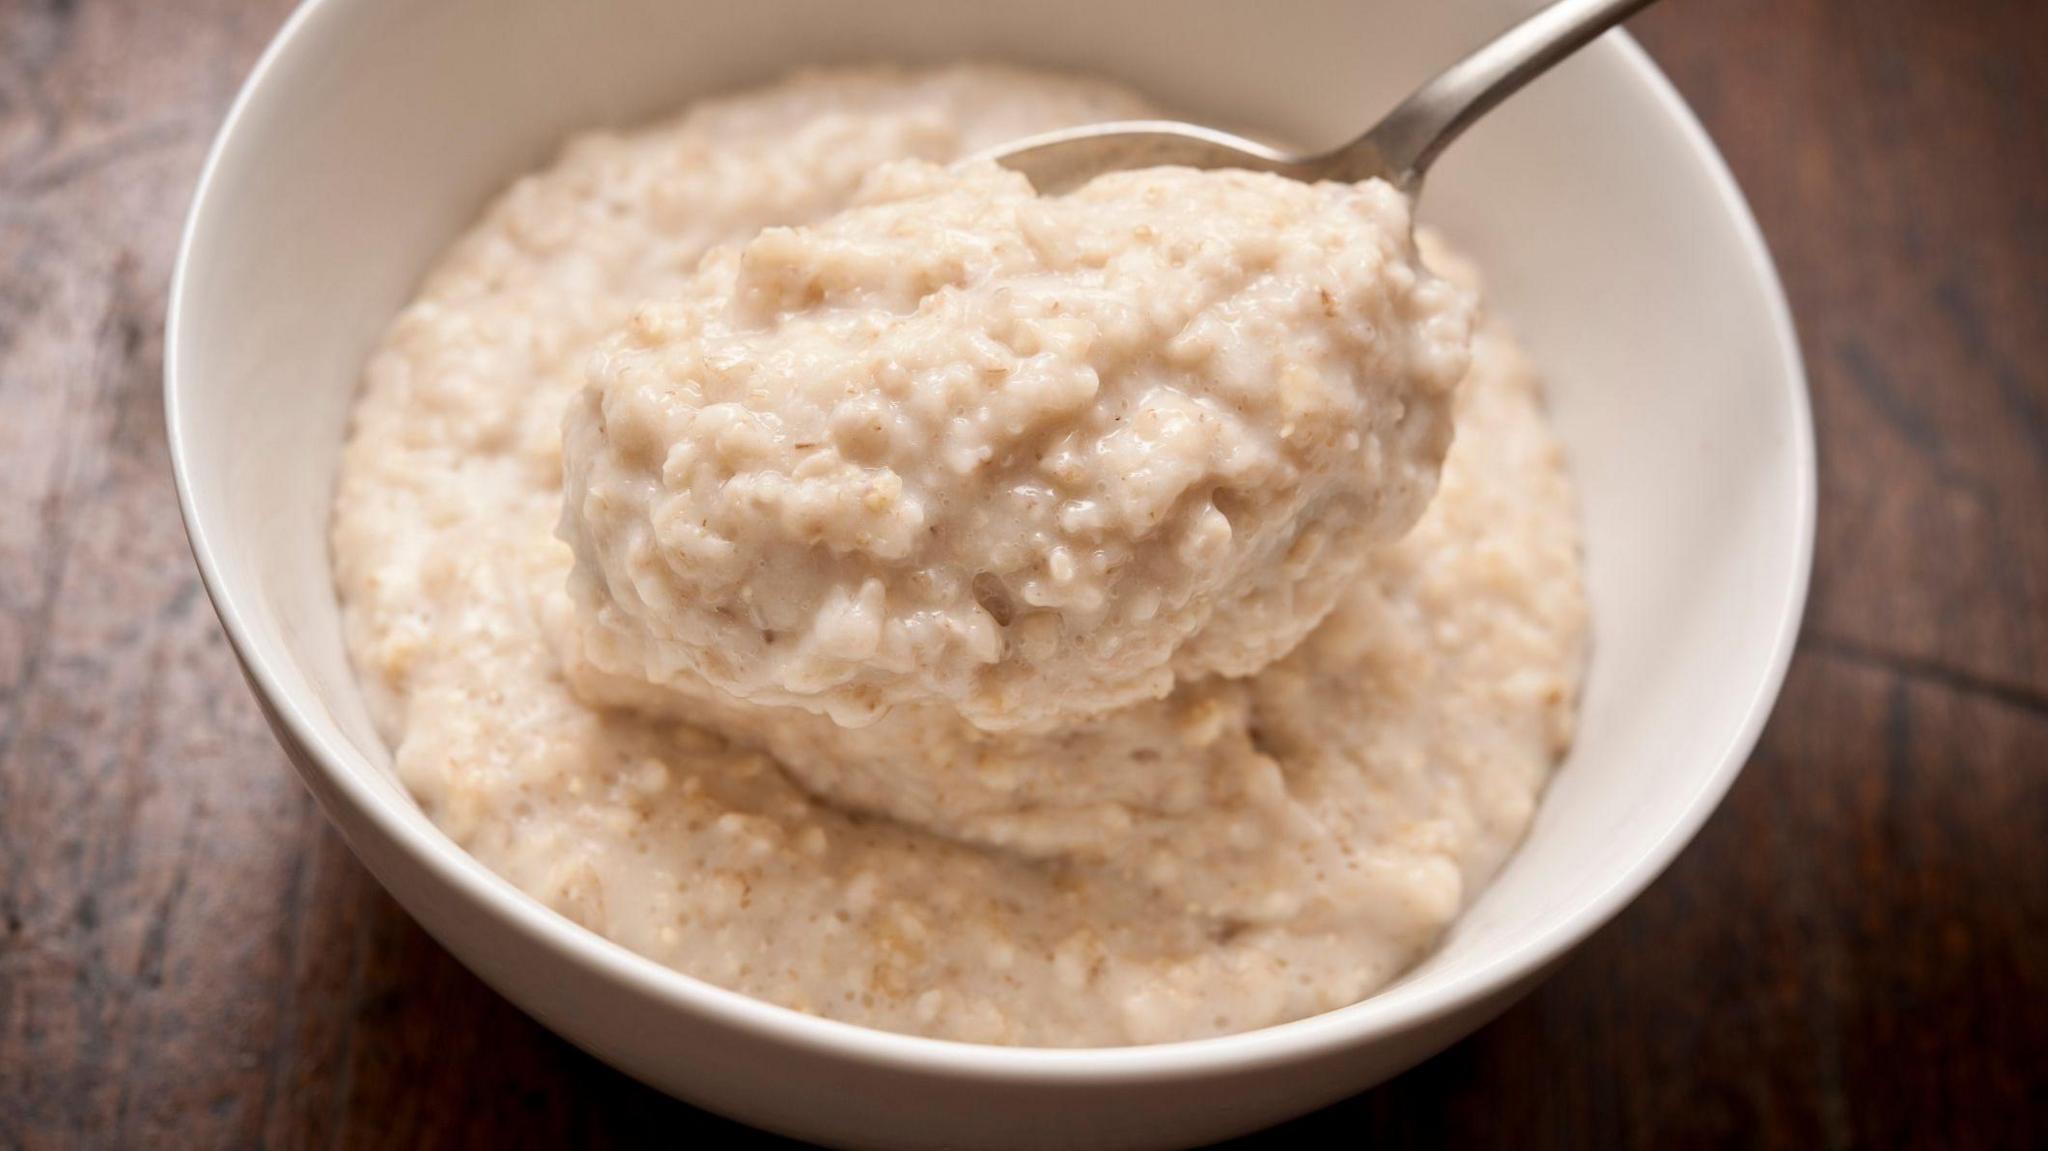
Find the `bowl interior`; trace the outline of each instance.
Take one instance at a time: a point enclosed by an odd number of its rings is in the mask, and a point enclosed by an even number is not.
[[[906,0],[760,0],[744,5],[638,0],[569,5],[550,0],[327,0],[306,10],[229,125],[193,218],[170,330],[171,428],[195,539],[224,615],[272,704],[299,725],[329,771],[418,837],[440,838],[390,775],[343,653],[324,537],[338,446],[363,359],[430,259],[511,175],[541,163],[571,130],[644,120],[700,95],[823,61],[995,57],[1095,71],[1128,80],[1182,113],[1316,144],[1351,136],[1410,85],[1529,6],[1496,0],[1302,0],[1285,11],[1222,0],[977,5]],[[1729,782],[1777,685],[1803,596],[1810,544],[1812,464],[1803,386],[1771,269],[1739,199],[1686,113],[1628,45],[1612,38],[1538,83],[1462,140],[1431,180],[1423,210],[1488,272],[1491,305],[1519,330],[1543,372],[1584,501],[1596,645],[1578,739],[1520,852],[1431,958],[1360,1012],[1472,978],[1517,974],[1608,913],[1668,860]]]

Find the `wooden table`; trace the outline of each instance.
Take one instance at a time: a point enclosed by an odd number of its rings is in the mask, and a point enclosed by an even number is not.
[[[1640,18],[1635,29],[1701,113],[1748,191],[1781,264],[1811,365],[1821,445],[1819,560],[1802,648],[1762,747],[1716,818],[1661,882],[1497,1024],[1401,1079],[1282,1131],[1388,1144],[2048,1146],[2048,367],[2048,2],[2023,0],[1681,0]],[[286,5],[280,0],[0,0],[0,1146],[601,1145],[647,1137],[754,1136],[642,1088],[558,1041],[478,983],[423,934],[356,865],[291,775],[244,690],[192,568],[172,498],[160,408],[161,315],[176,234],[206,141]]]

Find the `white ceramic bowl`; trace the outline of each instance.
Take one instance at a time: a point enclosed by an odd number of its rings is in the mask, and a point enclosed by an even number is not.
[[[430,259],[510,176],[542,163],[565,134],[595,124],[628,124],[801,64],[848,59],[998,57],[1091,70],[1128,80],[1183,112],[1316,144],[1349,136],[1429,70],[1495,30],[1531,2],[1302,0],[1283,8],[1224,0],[1054,0],[1026,3],[645,0],[314,0],[284,27],[236,102],[199,184],[171,297],[166,373],[169,432],[187,525],[210,594],[271,722],[303,778],[363,861],[420,922],[483,978],[556,1031],[652,1085],[764,1127],[842,1144],[1154,1146],[1225,1137],[1326,1104],[1409,1067],[1495,1015],[1657,875],[1706,818],[1747,756],[1786,668],[1809,573],[1815,476],[1808,407],[1794,335],[1768,255],[1739,193],[1695,120],[1639,49],[1614,35],[1537,84],[1461,141],[1433,178],[1423,210],[1480,259],[1502,311],[1552,380],[1553,410],[1583,492],[1596,647],[1579,736],[1519,853],[1427,961],[1373,999],[1320,1017],[1244,1035],[1156,1047],[1077,1051],[982,1048],[873,1032],[762,1004],[659,967],[560,918],[478,865],[439,832],[393,779],[344,657],[324,537],[338,445],[363,359]]]

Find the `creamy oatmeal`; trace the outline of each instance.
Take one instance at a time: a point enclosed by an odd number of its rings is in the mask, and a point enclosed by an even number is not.
[[[1513,847],[1571,730],[1586,626],[1573,498],[1530,368],[1494,325],[1480,321],[1465,371],[1469,296],[1418,270],[1403,204],[1384,189],[1269,185],[1245,174],[1139,173],[1046,201],[995,171],[952,175],[927,166],[1022,134],[1149,111],[1120,89],[1069,78],[978,66],[923,72],[833,70],[696,106],[668,125],[574,140],[554,167],[516,183],[443,258],[372,358],[343,460],[332,541],[349,645],[404,782],[454,840],[564,914],[666,964],[760,998],[872,1026],[982,1042],[1073,1046],[1162,1041],[1253,1028],[1354,1002],[1416,960]]]
[[[1266,174],[1172,170],[1112,174],[1066,197],[1038,198],[1024,178],[989,165],[963,173],[916,161],[884,168],[866,183],[857,207],[817,227],[775,228],[713,252],[681,295],[643,306],[594,359],[591,387],[569,408],[564,533],[579,556],[571,586],[590,628],[584,650],[603,670],[770,705],[799,705],[855,727],[905,703],[943,705],[986,730],[1041,729],[1166,696],[1177,680],[1253,673],[1294,648],[1355,579],[1371,548],[1409,530],[1433,490],[1449,434],[1450,393],[1468,366],[1468,299],[1415,263],[1405,198],[1384,183],[1310,185]]]

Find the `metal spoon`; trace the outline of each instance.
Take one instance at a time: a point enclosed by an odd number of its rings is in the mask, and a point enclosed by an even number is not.
[[[1558,0],[1423,84],[1361,137],[1332,151],[1306,155],[1290,153],[1215,129],[1173,121],[1112,122],[1028,137],[979,154],[971,160],[991,160],[1027,176],[1042,193],[1058,195],[1104,172],[1167,165],[1206,169],[1235,168],[1277,173],[1305,181],[1333,180],[1350,183],[1378,177],[1414,197],[1431,162],[1473,122],[1546,70],[1652,0]]]

